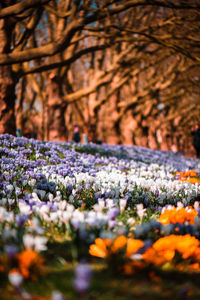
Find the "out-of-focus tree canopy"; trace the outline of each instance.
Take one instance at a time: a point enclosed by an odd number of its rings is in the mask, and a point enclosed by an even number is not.
[[[71,123],[77,122],[94,142],[98,137],[108,142],[118,143],[123,142],[127,143],[134,142],[145,146],[170,148],[174,143],[180,150],[190,134],[190,127],[199,120],[200,111],[199,94],[199,82],[200,38],[199,34],[200,12],[200,1],[184,0],[141,1],[131,0],[127,1],[97,0],[40,0],[6,1],[0,2],[0,133],[8,132],[15,133],[16,121],[19,128],[35,126],[35,118],[39,120],[37,130],[41,138],[65,140],[68,135],[70,139]]]

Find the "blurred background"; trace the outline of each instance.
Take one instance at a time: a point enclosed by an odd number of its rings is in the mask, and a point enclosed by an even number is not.
[[[163,0],[159,1],[115,0],[50,0],[16,1],[2,0],[0,4],[0,134],[9,133],[45,140],[62,141],[72,141],[74,124],[78,125],[83,143],[83,134],[87,135],[87,140],[95,143],[100,140],[104,143],[135,145],[183,153],[189,156],[196,156],[192,143],[191,128],[200,122],[200,117],[200,2],[193,0]]]

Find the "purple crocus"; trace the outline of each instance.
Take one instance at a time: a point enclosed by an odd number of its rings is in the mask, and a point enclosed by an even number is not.
[[[116,217],[119,213],[119,208],[115,207],[111,208],[110,208],[107,213],[110,220],[115,220]]]
[[[88,290],[89,288],[92,275],[92,270],[90,266],[86,263],[80,263],[76,265],[75,270],[75,278],[73,281],[73,285],[75,289],[80,295],[84,295]]]
[[[28,216],[24,214],[20,213],[21,214],[17,214],[15,220],[17,224],[19,227],[23,227],[23,226],[26,222],[28,220]]]
[[[4,246],[4,250],[5,252],[8,256],[9,257],[11,258],[15,256],[18,252],[18,247],[16,245],[12,244],[8,244]]]

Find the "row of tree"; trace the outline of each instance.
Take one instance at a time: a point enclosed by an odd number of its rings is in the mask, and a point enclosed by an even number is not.
[[[200,2],[193,0],[162,0],[158,1],[142,0],[14,0],[2,0],[0,4],[0,133],[7,133],[15,134],[16,128],[35,130],[38,138],[53,140],[62,140],[71,139],[72,125],[76,122],[87,135],[90,141],[95,141],[99,138],[108,143],[133,143],[154,148],[169,149],[173,146],[182,151],[189,147],[189,138],[191,126],[199,121],[200,112],[199,85],[200,38],[199,34],[200,18]]]

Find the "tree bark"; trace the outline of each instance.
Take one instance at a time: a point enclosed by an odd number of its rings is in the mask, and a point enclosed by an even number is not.
[[[0,134],[7,133],[15,135],[16,133],[15,116],[14,112],[15,100],[16,99],[15,94],[16,79],[14,78],[14,74],[10,65],[0,66]],[[0,53],[8,53],[10,49],[10,36],[11,28],[7,22],[3,20],[0,20]]]
[[[47,102],[48,108],[48,140],[59,141],[66,141],[67,133],[67,131],[65,123],[65,114],[66,106],[67,108],[66,102],[63,101],[63,96],[61,88],[59,82],[59,78],[53,73],[51,73],[49,77],[48,88],[48,104]]]

